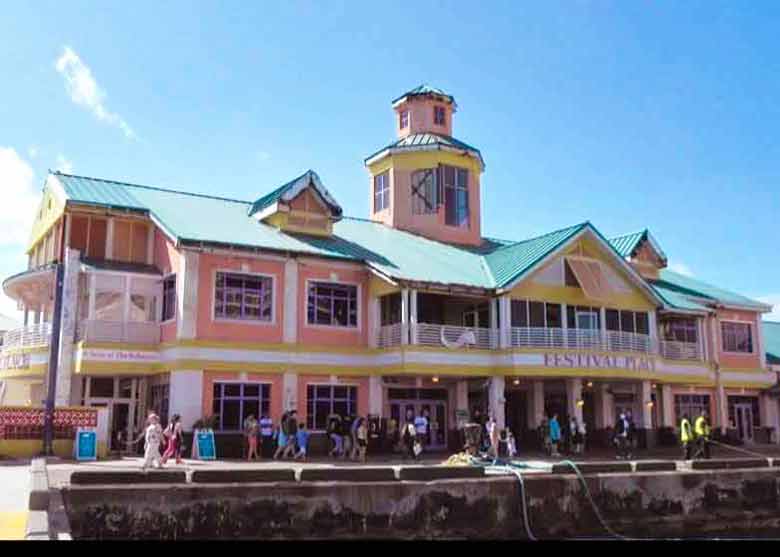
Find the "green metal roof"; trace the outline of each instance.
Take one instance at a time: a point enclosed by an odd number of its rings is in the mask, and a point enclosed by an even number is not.
[[[774,365],[780,365],[780,322],[762,321],[766,357],[767,355],[767,363]]]
[[[645,230],[620,236],[609,240],[618,253],[623,257],[629,257],[633,252],[641,241],[645,236]]]
[[[392,143],[376,151],[365,159],[366,162],[383,152],[391,149],[398,150],[402,150],[406,149],[411,150],[428,147],[435,148],[446,147],[468,151],[474,153],[480,160],[484,167],[484,161],[480,151],[476,148],[451,136],[426,132],[426,133],[411,134]]]
[[[666,303],[669,308],[691,311],[700,311],[709,312],[710,308],[687,297],[684,292],[671,288],[664,283],[656,282],[650,282],[652,288]]]
[[[401,95],[392,101],[393,104],[406,97],[428,95],[437,95],[445,97],[451,102],[454,103],[455,101],[453,96],[446,93],[440,89],[431,86],[426,84],[422,84],[417,87]]]
[[[735,293],[725,290],[675,272],[665,269],[661,269],[659,274],[661,279],[655,283],[681,293],[700,298],[708,299],[723,305],[734,305],[759,310],[766,310],[767,304],[753,300]]]

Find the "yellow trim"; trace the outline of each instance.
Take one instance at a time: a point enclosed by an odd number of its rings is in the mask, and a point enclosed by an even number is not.
[[[168,366],[161,363],[121,362],[95,362],[78,360],[74,367],[74,374],[79,375],[83,374],[96,375],[109,375],[114,376],[130,374],[135,375],[152,375],[165,371]]]
[[[16,354],[20,353],[24,354],[26,353],[31,354],[44,353],[48,352],[50,348],[47,344],[43,346],[27,347],[6,348],[2,350],[3,355],[8,354]]]
[[[89,349],[112,350],[134,351],[153,352],[158,352],[162,344],[140,344],[118,343],[105,342],[87,343],[84,341],[79,341],[76,345],[76,351],[83,351]]]
[[[768,373],[760,368],[721,368],[721,372],[738,373]]]
[[[42,198],[37,210],[26,252],[28,255],[37,245],[49,232],[63,214],[65,209],[65,203],[58,198],[47,184],[44,189]],[[48,204],[50,200],[52,204],[52,208],[48,210]]]
[[[48,368],[48,364],[36,364],[24,369],[0,370],[0,379],[6,379],[15,378],[19,379],[28,378],[35,378],[45,376]]]
[[[469,169],[477,177],[483,172],[476,154],[472,155],[440,150],[432,150],[430,151],[416,151],[402,152],[387,156],[367,166],[370,173],[374,176],[385,171],[390,168],[401,170],[414,170],[422,168],[431,168],[440,164],[450,165]]]
[[[722,384],[724,388],[733,388],[756,389],[764,389],[773,385],[774,385],[774,381],[769,381],[764,383],[752,382],[743,382],[723,381]]]

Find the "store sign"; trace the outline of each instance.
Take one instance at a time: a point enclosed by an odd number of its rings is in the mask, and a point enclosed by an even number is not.
[[[83,353],[83,359],[87,360],[96,361],[122,362],[141,363],[153,363],[159,361],[159,353],[153,352],[115,350],[86,349]]]
[[[30,354],[25,354],[19,353],[17,354],[10,354],[0,357],[0,369],[14,370],[19,369],[30,369]]]
[[[654,361],[651,357],[639,355],[635,356],[623,355],[609,355],[590,353],[544,353],[544,363],[545,367],[563,368],[612,369],[627,369],[639,372],[644,371],[650,372],[654,370]]]

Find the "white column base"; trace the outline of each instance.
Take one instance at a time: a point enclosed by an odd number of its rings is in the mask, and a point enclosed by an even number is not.
[[[182,426],[185,431],[191,431],[195,422],[203,417],[203,370],[176,370],[170,372],[169,397],[169,416],[180,414]],[[158,413],[160,408],[155,408],[155,409]]]

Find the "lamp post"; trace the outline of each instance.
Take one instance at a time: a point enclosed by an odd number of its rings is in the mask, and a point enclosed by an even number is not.
[[[53,453],[53,426],[59,353],[61,326],[62,304],[64,276],[64,263],[57,263],[55,267],[55,301],[52,325],[52,331],[48,369],[48,389],[45,404],[45,410],[43,436],[43,454],[50,457]]]

